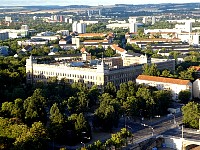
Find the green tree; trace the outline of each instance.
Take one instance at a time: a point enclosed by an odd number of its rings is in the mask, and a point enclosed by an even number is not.
[[[197,103],[193,102],[189,102],[189,103],[182,107],[183,119],[183,123],[190,127],[195,128],[197,129],[199,126],[200,110],[200,105]]]
[[[46,100],[43,96],[42,91],[41,89],[36,89],[31,97],[29,97],[24,101],[24,105],[23,105],[25,112],[25,119],[28,124],[38,121],[42,121],[42,122],[46,123],[47,119],[46,108]]]
[[[13,117],[17,117],[16,118],[24,120],[24,112],[23,105],[24,101],[23,100],[18,98],[18,100],[17,98],[14,102],[14,105],[11,113]]]
[[[117,92],[117,98],[123,103],[127,98],[129,91],[128,92],[129,89],[127,83],[121,83],[120,86],[120,88]]]
[[[50,117],[49,117],[51,121],[51,123],[56,124],[62,124],[64,122],[64,118],[59,109],[57,104],[56,103],[54,104],[53,105],[50,110]]]
[[[47,149],[48,147],[48,137],[47,132],[45,128],[41,122],[35,122],[29,130],[28,132],[23,132],[16,140],[14,144],[17,150],[18,149],[25,150],[30,149],[30,150]]]
[[[164,71],[163,69],[161,76],[166,77],[170,77],[170,71],[165,69]]]
[[[178,99],[182,101],[181,102],[185,104],[188,103],[188,102],[191,98],[191,92],[187,90],[184,90],[180,91],[178,95]]]
[[[165,90],[157,90],[159,91],[154,91],[153,93],[153,97],[155,101],[155,105],[154,110],[153,109],[155,115],[164,115],[168,113],[167,109],[168,109],[172,101],[172,95],[171,91]]]
[[[115,85],[111,82],[108,82],[104,89],[104,93],[108,93],[114,97],[116,96],[116,89]]]
[[[157,68],[156,64],[144,64],[143,67],[143,73],[141,74],[146,75],[155,76],[159,76],[160,74],[158,69]]]

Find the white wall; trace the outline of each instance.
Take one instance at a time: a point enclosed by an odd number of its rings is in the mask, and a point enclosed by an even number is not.
[[[178,150],[182,150],[182,139],[172,138],[166,138],[165,137],[164,142],[166,146],[166,147],[171,148]]]

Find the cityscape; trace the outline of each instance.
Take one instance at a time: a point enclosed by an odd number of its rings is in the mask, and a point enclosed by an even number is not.
[[[161,3],[156,1],[133,2],[128,0],[123,1],[82,1],[78,0],[66,2],[62,0],[58,2],[48,0],[41,2],[37,0],[27,1],[4,0],[0,7],[0,132],[0,149],[5,150],[83,150],[200,150],[200,2],[175,0]]]

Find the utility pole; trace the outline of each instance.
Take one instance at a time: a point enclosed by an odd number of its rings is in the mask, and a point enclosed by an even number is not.
[[[182,127],[182,140],[183,138],[183,132],[184,134],[183,129],[183,124]]]
[[[199,119],[199,132],[200,130],[200,117]]]

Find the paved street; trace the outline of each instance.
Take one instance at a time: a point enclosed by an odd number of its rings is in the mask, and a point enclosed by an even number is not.
[[[123,118],[120,119],[119,126],[118,128],[114,129],[113,133],[120,131],[120,129],[126,126],[133,134],[133,143],[138,142],[146,138],[148,138],[152,136],[152,135],[156,135],[167,132],[165,131],[171,131],[171,129],[176,128],[176,125],[174,125],[174,117],[173,116],[167,117],[155,118],[151,120],[143,120],[141,124],[140,121],[135,122],[131,120]],[[93,140],[86,144],[86,145],[91,144],[99,139],[101,141],[105,141],[109,138],[111,137],[111,133],[93,133]],[[181,114],[176,114],[176,119],[175,117],[176,123],[181,123],[182,118]],[[79,148],[83,145],[80,144],[79,145],[72,147],[66,147],[69,149],[74,149]],[[148,126],[144,126],[144,124],[146,125]],[[169,133],[170,135],[170,132]]]

